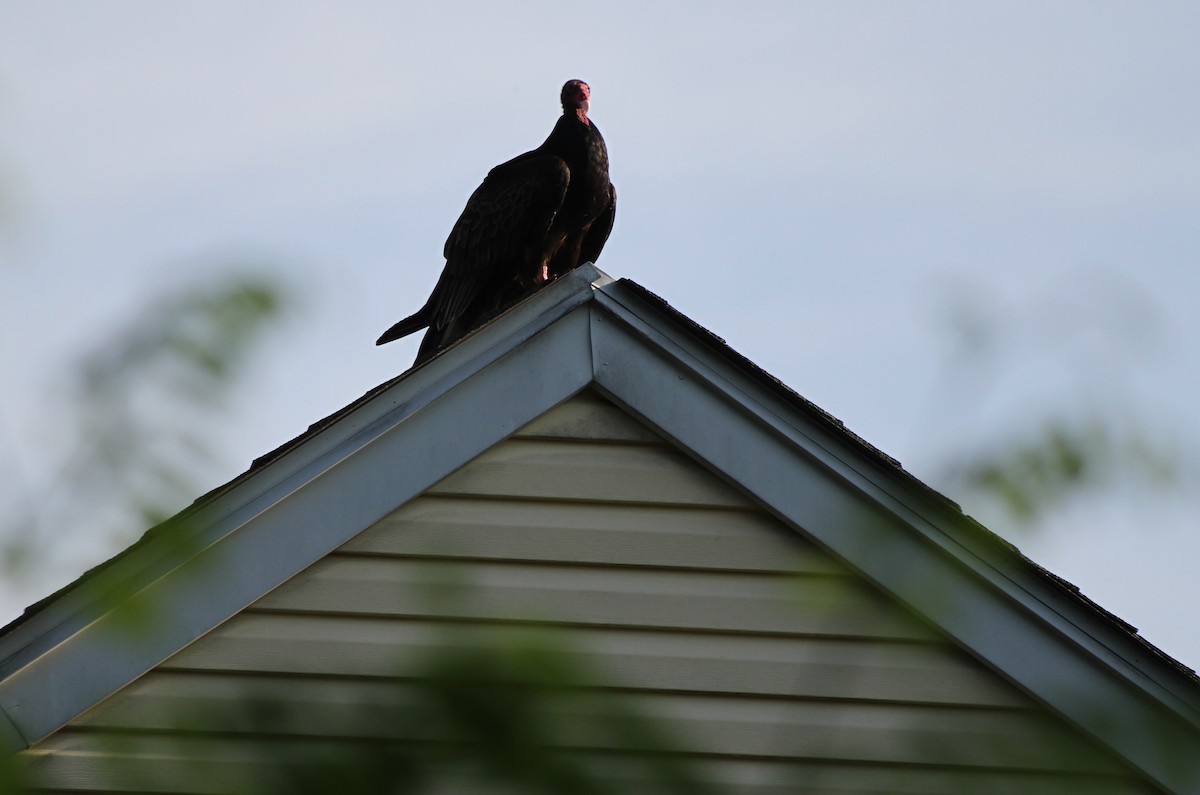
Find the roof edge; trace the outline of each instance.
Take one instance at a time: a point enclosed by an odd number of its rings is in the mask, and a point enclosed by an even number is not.
[[[598,382],[603,391],[684,449],[920,615],[927,616],[973,654],[1085,732],[1173,791],[1190,792],[1200,787],[1200,758],[1179,770],[1164,749],[1182,742],[1200,743],[1200,691],[1195,680],[1149,654],[1145,645],[1045,575],[1007,543],[999,543],[953,504],[840,427],[774,378],[764,379],[718,338],[693,331],[694,322],[678,323],[678,313],[639,286],[624,280],[603,290],[597,302],[610,319],[592,326]],[[795,483],[780,474],[799,467],[824,483],[821,500],[798,499]],[[1112,723],[1112,710],[1096,710],[1098,692],[1129,713],[1118,713],[1142,731],[1136,738]],[[1070,678],[1044,664],[1049,655],[1069,660]],[[954,587],[954,599],[940,595]]]
[[[0,706],[17,730],[16,734],[0,732],[0,742],[15,750],[36,742],[115,691],[473,457],[592,381],[586,308],[596,285],[608,283],[608,277],[587,265],[556,281],[480,330],[325,420],[270,459],[202,498],[190,508],[144,535],[142,540],[39,605],[0,635]],[[113,603],[112,595],[131,595],[159,611],[152,632],[131,633],[127,615]],[[425,450],[420,466],[399,471],[384,464],[361,467],[368,475],[350,478],[347,462],[403,455],[396,446]],[[316,519],[333,504],[339,509],[338,533],[329,533]],[[357,496],[351,507],[329,496],[349,486]],[[505,385],[480,406],[478,393],[498,380]],[[548,355],[564,362],[562,368],[537,367]],[[81,658],[97,662],[85,666],[70,663]],[[506,375],[514,369],[523,376],[515,381]]]

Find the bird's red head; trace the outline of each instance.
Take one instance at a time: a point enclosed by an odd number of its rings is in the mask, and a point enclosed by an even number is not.
[[[561,92],[561,99],[564,112],[575,111],[581,111],[585,116],[590,107],[590,87],[584,81],[575,79],[567,81]]]

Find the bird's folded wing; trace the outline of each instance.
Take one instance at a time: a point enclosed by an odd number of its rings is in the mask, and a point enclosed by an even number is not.
[[[499,278],[508,277],[503,269],[510,269],[515,277],[525,262],[525,250],[539,244],[562,204],[570,179],[570,170],[558,156],[527,153],[494,168],[468,201],[466,207],[451,231],[444,248],[447,263],[435,292],[436,300],[433,308],[433,326],[441,327],[462,313],[480,293]]]
[[[608,187],[609,197],[606,207],[590,226],[581,244],[579,263],[590,262],[596,262],[611,232],[615,218],[616,192],[614,186],[610,183]]]

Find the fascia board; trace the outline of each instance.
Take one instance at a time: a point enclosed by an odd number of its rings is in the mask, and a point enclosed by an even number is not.
[[[1191,707],[1131,664],[1058,609],[1052,596],[1034,593],[986,557],[969,548],[936,509],[925,512],[931,502],[883,476],[845,444],[671,324],[618,283],[599,291],[593,307],[592,339],[597,388],[672,439],[715,472],[757,499],[763,506],[822,545],[1020,687],[1172,792],[1200,792],[1200,730]]]
[[[195,534],[184,542],[164,532],[128,558],[86,580],[51,606],[42,626],[19,626],[5,640],[7,654],[0,683],[0,708],[19,734],[0,732],[1,751],[15,752],[42,739],[311,564],[531,420],[587,386],[592,376],[587,309],[597,272],[589,268],[563,278],[487,328],[488,333],[473,335],[348,415],[189,515],[178,531]],[[139,603],[153,606],[153,623],[131,632],[129,620],[103,598],[112,584],[134,578]],[[181,543],[188,555],[177,561]]]
[[[102,596],[119,590],[136,590],[169,570],[178,558],[178,551],[202,548],[214,542],[245,519],[273,503],[275,493],[304,478],[304,470],[319,469],[324,458],[333,457],[380,430],[416,414],[473,373],[479,371],[591,298],[592,285],[612,281],[605,275],[586,265],[560,280],[488,326],[492,333],[471,335],[451,351],[410,372],[316,433],[303,438],[303,450],[291,450],[268,464],[238,478],[172,519],[168,524],[186,524],[186,528],[162,527],[164,540],[143,542],[106,568],[90,573],[80,582],[52,598],[49,603],[0,635],[0,679],[24,665],[28,660],[108,609]],[[176,536],[180,531],[194,534],[181,544]]]
[[[1173,666],[1168,666],[1122,629],[1100,619],[1095,608],[1065,596],[1063,587],[1054,583],[1007,543],[999,540],[960,512],[957,506],[892,465],[886,465],[847,441],[856,438],[849,431],[833,430],[803,416],[794,407],[740,369],[730,365],[691,334],[660,321],[660,313],[617,283],[597,296],[599,305],[629,324],[630,330],[652,341],[718,386],[744,411],[750,411],[787,441],[804,441],[807,451],[890,511],[906,517],[929,538],[979,574],[993,579],[999,588],[1023,595],[1080,630],[1079,642],[1093,644],[1093,652],[1111,657],[1112,665],[1124,675],[1143,681],[1162,700],[1173,701],[1200,728],[1200,692],[1189,683],[1179,688],[1171,686],[1182,673]]]
[[[770,388],[743,368],[731,365],[726,357],[714,355],[711,343],[662,319],[662,311],[619,282],[603,290],[598,303],[609,311],[624,312],[632,322],[653,330],[659,344],[669,346],[679,357],[711,372],[729,393],[743,396],[742,409],[757,412],[763,421],[789,439],[795,434],[809,440],[809,449],[892,511],[915,517],[916,524],[927,529],[929,538],[986,577],[997,577],[997,584],[1005,590],[1022,593],[1045,606],[1049,613],[1065,618],[1080,633],[1076,639],[1101,656],[1106,656],[1117,671],[1142,685],[1166,702],[1173,702],[1192,724],[1200,728],[1200,691],[1176,663],[1131,635],[1134,630],[1080,597],[1068,593],[1069,588],[1021,555],[1017,549],[965,516],[957,505],[900,469],[899,463],[876,451],[815,406],[810,409],[822,419],[816,422],[794,406],[804,400],[797,395],[780,398],[781,385]]]

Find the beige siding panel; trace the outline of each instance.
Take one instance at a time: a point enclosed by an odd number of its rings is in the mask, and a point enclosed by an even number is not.
[[[585,503],[527,502],[505,500],[422,497],[404,506],[345,544],[342,551],[385,555],[469,557],[483,559],[538,561],[820,573],[847,573],[830,556],[760,511],[716,511],[693,508]]]
[[[1018,707],[1032,708],[1032,703],[1001,681],[952,650],[939,645],[752,636],[710,636],[666,632],[599,629],[559,629],[551,637],[555,644],[578,653],[620,685],[651,690]],[[285,674],[391,676],[407,662],[449,644],[466,648],[493,648],[511,639],[511,632],[493,625],[459,626],[453,632],[433,622],[251,613],[237,618],[166,662],[164,670],[255,671]]]
[[[627,414],[621,409],[592,392],[584,392],[549,411],[517,431],[513,436],[521,438],[564,439],[662,444],[663,439],[652,430]]]
[[[902,710],[871,704],[665,694],[638,694],[637,707],[655,716],[687,748],[702,754],[762,758],[795,756],[875,763],[899,763],[919,756],[924,764],[1116,773],[1122,769],[1059,724],[1028,711],[944,708],[915,705]],[[363,716],[386,704],[404,704],[409,686],[386,681],[219,675],[191,673],[151,673],[127,688],[121,699],[112,700],[86,714],[76,724],[82,727],[127,730],[168,730],[181,728],[181,716],[194,716],[209,731],[240,732],[264,729],[241,705],[258,698],[296,706],[269,725],[277,735],[359,737],[364,725],[377,727],[382,721],[364,723]],[[593,727],[602,725],[595,701],[577,701],[565,695],[547,708],[574,718],[569,725],[579,734],[557,738],[565,748],[625,749],[619,737],[597,734]],[[432,728],[394,720],[385,722],[397,739],[439,740]]]
[[[486,452],[430,489],[430,494],[539,499],[601,501],[622,503],[677,504],[717,507],[748,508],[754,505],[738,491],[697,465],[684,454],[664,446],[616,445],[569,441],[551,441],[512,439]]]
[[[449,562],[336,555],[326,558],[255,604],[257,609],[313,613],[543,621],[600,625],[764,633],[821,634],[829,636],[932,639],[931,632],[852,579],[840,578],[621,568],[560,567],[534,564]],[[466,586],[462,601],[446,600],[446,588]]]

